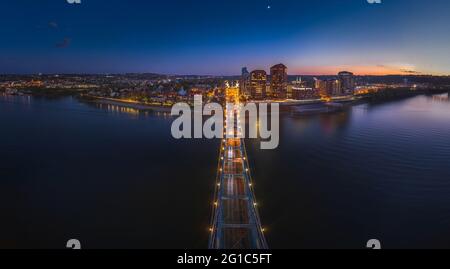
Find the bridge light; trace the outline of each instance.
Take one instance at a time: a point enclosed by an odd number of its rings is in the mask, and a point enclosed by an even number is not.
[[[263,228],[262,227],[261,232],[265,233],[263,232],[266,232],[266,230],[267,229]]]
[[[256,202],[252,204],[255,206],[255,208],[258,204]]]

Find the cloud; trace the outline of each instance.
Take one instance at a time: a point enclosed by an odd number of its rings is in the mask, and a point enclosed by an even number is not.
[[[422,74],[422,72],[416,71],[416,67],[414,65],[402,63],[392,63],[390,64],[378,64],[377,67],[381,69],[384,69],[386,73],[400,74],[413,75],[417,75]]]
[[[70,38],[66,38],[61,42],[57,43],[56,46],[58,48],[65,48],[69,47],[71,43],[71,39]]]
[[[410,74],[422,74],[422,73],[418,71],[405,69],[401,69],[402,74],[403,73]]]
[[[59,26],[56,22],[52,21],[48,23],[48,26],[51,28],[57,29]]]

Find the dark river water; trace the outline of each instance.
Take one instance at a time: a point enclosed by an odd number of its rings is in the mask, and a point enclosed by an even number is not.
[[[73,98],[51,99],[0,96],[0,248],[64,248],[68,239],[80,239],[83,248],[207,248],[208,230],[215,180],[219,140],[173,140],[170,131],[172,119],[164,115],[139,113],[130,109],[82,103]],[[448,95],[422,96],[381,104],[361,104],[338,114],[302,117],[283,115],[280,127],[281,135],[279,149],[260,151],[258,141],[247,141],[248,152],[254,178],[262,223],[266,228],[270,248],[364,248],[368,240],[374,238],[380,240],[384,248],[450,248],[450,103]]]

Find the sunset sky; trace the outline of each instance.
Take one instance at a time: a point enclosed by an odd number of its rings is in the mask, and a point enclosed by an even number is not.
[[[334,74],[343,69],[359,74],[425,74],[450,75],[450,0],[383,0],[381,4],[370,4],[365,0],[193,0],[144,1],[140,0],[82,0],[82,4],[68,4],[66,0],[16,0],[12,1],[1,1],[0,32],[0,73],[105,73],[148,72],[173,74],[224,75],[238,75],[243,66],[253,69],[267,69],[272,65],[282,62],[288,66],[290,74]]]

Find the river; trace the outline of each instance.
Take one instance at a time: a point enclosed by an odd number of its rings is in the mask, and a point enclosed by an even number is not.
[[[66,241],[73,238],[80,240],[83,248],[207,248],[208,228],[216,174],[219,140],[174,140],[170,134],[171,118],[164,114],[144,113],[111,105],[83,103],[70,97],[56,99],[10,96],[0,96],[0,213],[0,248],[65,248]],[[247,145],[262,222],[266,229],[268,243],[271,248],[364,248],[368,239],[380,239],[384,248],[450,248],[450,103],[448,95],[434,96],[421,96],[384,103],[356,105],[346,111],[333,114],[300,117],[287,114],[282,116],[280,126],[280,147],[275,150],[259,150],[259,141],[248,141]]]

